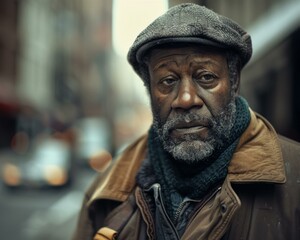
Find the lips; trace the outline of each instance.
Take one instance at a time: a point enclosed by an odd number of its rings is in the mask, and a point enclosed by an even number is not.
[[[185,134],[191,134],[196,133],[202,130],[203,129],[207,127],[201,126],[195,126],[195,127],[179,128],[172,129],[174,130],[172,131],[177,131],[178,133]]]
[[[208,130],[209,125],[205,123],[193,122],[188,123],[184,122],[185,123],[179,123],[174,126],[170,129],[171,135],[178,137],[184,135],[190,135],[197,134],[201,135]]]
[[[209,123],[208,122],[198,121],[192,121],[188,122],[180,121],[182,122],[177,122],[177,123],[173,125],[171,129],[173,130],[174,129],[185,129],[197,127],[209,127]]]

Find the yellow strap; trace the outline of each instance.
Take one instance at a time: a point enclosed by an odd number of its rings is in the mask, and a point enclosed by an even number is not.
[[[116,240],[116,238],[117,232],[114,230],[107,227],[103,227],[98,230],[98,231],[95,235],[93,239],[94,240]]]

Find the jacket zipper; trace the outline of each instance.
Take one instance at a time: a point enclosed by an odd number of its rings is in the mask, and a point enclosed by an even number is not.
[[[153,189],[155,202],[157,207],[159,208],[162,214],[162,215],[171,228],[177,239],[179,240],[180,238],[174,225],[170,219],[167,213],[164,205],[162,199],[161,191],[161,187],[160,184],[156,183],[149,188],[152,189]]]
[[[182,201],[176,211],[174,218],[174,222],[176,223],[180,215],[182,210],[183,210],[184,206],[185,206],[186,200]]]
[[[174,217],[174,222],[177,223],[177,220],[178,222],[180,216],[182,213],[183,209],[185,209],[187,203],[190,202],[199,203],[202,201],[200,200],[193,199],[186,197],[180,204],[177,209]]]
[[[162,215],[165,219],[166,221],[169,225],[176,236],[177,239],[179,240],[180,238],[176,229],[173,223],[170,219],[165,209],[162,199],[161,191],[161,187],[159,183],[154,183],[149,189],[145,190],[148,191],[152,189],[154,193],[154,198],[156,205],[161,211]],[[221,189],[221,187],[217,187],[209,196],[200,201],[200,205],[194,213],[191,218],[188,222],[186,226],[186,230],[187,229],[189,225],[197,214],[203,207],[206,203],[212,199]],[[197,200],[187,199],[185,199],[179,206],[176,212],[176,217],[175,215],[176,221],[177,221],[184,207],[186,202],[189,201],[193,201],[197,202]]]

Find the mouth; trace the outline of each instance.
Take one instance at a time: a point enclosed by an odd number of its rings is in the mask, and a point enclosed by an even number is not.
[[[175,128],[171,131],[175,131],[179,133],[180,134],[193,134],[198,132],[201,131],[207,127],[201,126],[195,126],[193,127],[177,128]]]
[[[198,135],[200,138],[205,136],[207,133],[209,126],[205,124],[201,123],[193,122],[195,123],[188,123],[177,124],[177,125],[172,127],[172,129],[170,129],[170,132],[173,137],[181,137],[185,135]]]

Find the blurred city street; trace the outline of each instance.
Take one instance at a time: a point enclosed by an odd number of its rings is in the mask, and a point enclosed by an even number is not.
[[[148,131],[152,121],[151,104],[149,100],[149,92],[127,61],[126,56],[128,50],[138,33],[158,16],[170,7],[183,2],[194,2],[208,7],[223,15],[235,20],[247,29],[252,37],[254,49],[252,60],[243,71],[240,85],[241,95],[245,97],[252,109],[266,117],[279,133],[300,142],[300,73],[299,69],[300,57],[300,0],[263,0],[260,5],[256,1],[246,0],[211,1],[201,0],[186,1],[182,0],[88,0],[2,0],[0,10],[0,213],[0,240],[69,240],[76,223],[84,192],[90,184],[93,178],[106,167],[108,162],[131,142]]]
[[[81,169],[76,170],[76,174],[72,182],[69,186],[65,186],[58,189],[44,188],[46,189],[8,189],[1,183],[0,194],[0,239],[5,240],[15,240],[19,239],[26,240],[36,240],[40,239],[47,240],[63,240],[70,239],[73,231],[76,225],[77,217],[83,197],[84,191],[90,183],[95,175],[95,172],[83,166]]]

